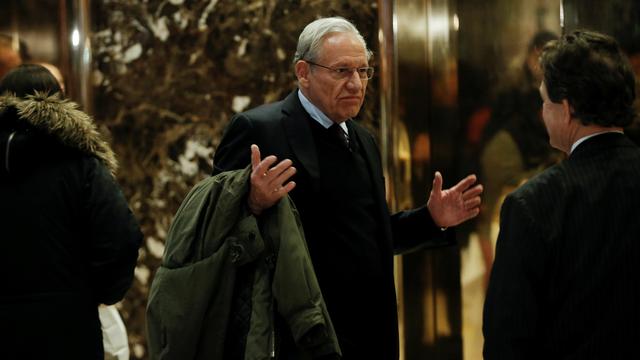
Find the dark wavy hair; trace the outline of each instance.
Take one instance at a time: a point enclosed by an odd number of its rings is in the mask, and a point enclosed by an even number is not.
[[[7,93],[15,94],[18,98],[23,98],[29,95],[34,95],[36,91],[41,92],[45,92],[50,94],[59,93],[62,97],[62,91],[56,79],[47,69],[40,65],[34,64],[23,64],[8,72],[0,81],[0,95]]]
[[[558,103],[566,99],[575,111],[572,115],[580,119],[584,125],[595,124],[607,127],[616,126],[624,127],[630,124],[636,116],[633,106],[635,95],[635,78],[628,61],[615,40],[610,36],[587,30],[577,30],[563,36],[558,40],[550,42],[544,47],[540,60],[545,85],[551,101]]]

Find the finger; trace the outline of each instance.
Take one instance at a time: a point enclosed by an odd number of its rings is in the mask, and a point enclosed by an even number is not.
[[[466,212],[466,214],[465,218],[462,222],[466,221],[475,217],[479,214],[480,210],[479,208],[475,208],[471,210]]]
[[[269,171],[269,170],[277,160],[277,159],[274,155],[270,155],[266,157],[255,167],[254,172],[255,173],[262,176],[260,177],[266,178],[271,175]]]
[[[295,167],[290,167],[284,171],[276,178],[271,183],[277,186],[281,186],[295,174],[297,170]]]
[[[483,191],[483,186],[481,185],[477,185],[472,188],[462,193],[463,200],[467,200],[474,197],[479,196]]]
[[[480,197],[475,197],[471,199],[464,202],[465,209],[472,209],[480,206],[481,202],[481,201]]]
[[[272,178],[276,178],[280,176],[280,175],[291,167],[293,163],[290,159],[285,159],[276,165],[272,167],[268,170],[269,174]],[[280,184],[282,183],[281,181]]]
[[[468,176],[462,180],[453,187],[452,186],[451,191],[459,192],[463,192],[466,190],[477,181],[477,177],[473,174]]]
[[[251,156],[252,170],[255,170],[258,165],[260,162],[260,152],[259,148],[256,144],[252,144],[250,148],[251,150]]]
[[[442,188],[443,180],[441,173],[438,171],[436,171],[433,182],[432,188],[432,192],[439,194],[442,192]]]
[[[296,185],[296,183],[292,181],[289,181],[283,188],[284,192],[287,193],[291,192],[295,187]]]
[[[461,211],[456,213],[456,214],[455,218],[450,220],[447,224],[439,225],[440,226],[455,226],[475,217],[480,213],[480,209],[476,207],[476,208]]]
[[[283,197],[296,187],[296,183],[292,181],[285,184],[287,185],[281,186],[277,186],[273,188],[272,193],[273,195],[274,193],[276,197],[275,199],[277,200]]]
[[[475,208],[464,212],[460,215],[459,221],[457,220],[449,226],[453,226],[458,225],[477,216],[480,212],[479,208]]]

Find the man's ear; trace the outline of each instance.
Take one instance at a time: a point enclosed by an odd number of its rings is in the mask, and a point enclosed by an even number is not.
[[[295,67],[295,73],[299,83],[299,86],[303,88],[307,88],[309,85],[309,81],[308,76],[310,71],[310,67],[308,63],[304,61],[300,60],[296,62]]]

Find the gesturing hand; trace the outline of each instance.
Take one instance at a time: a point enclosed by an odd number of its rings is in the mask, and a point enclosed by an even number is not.
[[[292,166],[292,161],[288,159],[283,160],[273,167],[272,166],[277,160],[276,156],[271,155],[262,160],[258,146],[254,144],[251,147],[251,154],[252,172],[250,178],[250,188],[248,202],[249,208],[254,215],[259,215],[266,209],[272,206],[283,197],[287,195],[295,186],[295,182],[291,181],[287,182],[296,172],[296,168]]]
[[[442,227],[454,226],[459,224],[478,215],[480,208],[481,200],[480,195],[483,190],[482,185],[478,185],[471,187],[477,180],[475,175],[468,176],[450,189],[442,190],[443,179],[440,172],[436,172],[429,198],[427,204],[430,213],[436,225]]]

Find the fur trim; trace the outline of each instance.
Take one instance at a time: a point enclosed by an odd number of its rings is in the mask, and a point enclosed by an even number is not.
[[[11,95],[0,96],[0,114],[7,108],[12,106],[17,109],[19,119],[25,121],[31,125],[53,136],[65,145],[87,154],[96,156],[109,170],[114,177],[118,166],[115,154],[107,142],[103,139],[91,117],[79,109],[77,104],[65,99],[61,99],[57,94],[51,95],[44,93],[37,93],[33,95],[29,95],[24,100]]]

